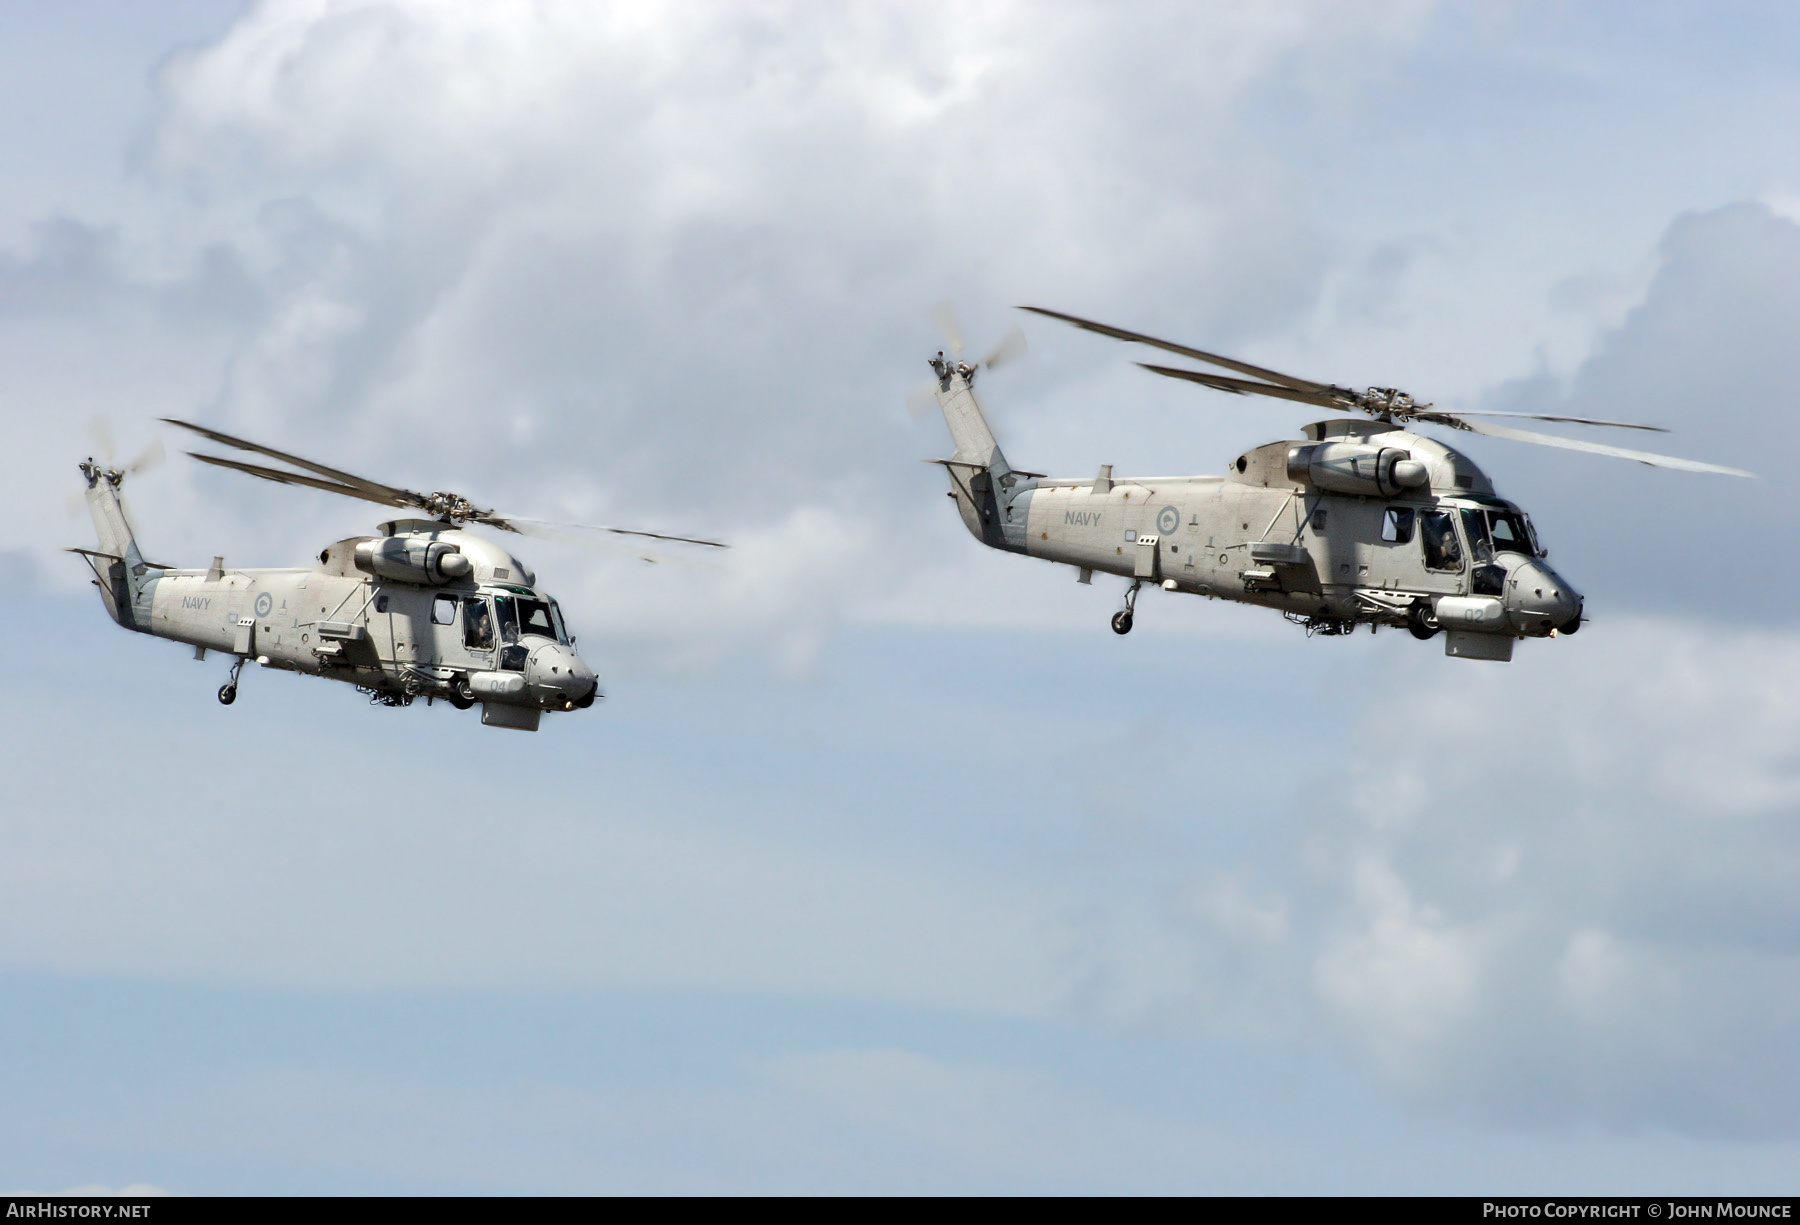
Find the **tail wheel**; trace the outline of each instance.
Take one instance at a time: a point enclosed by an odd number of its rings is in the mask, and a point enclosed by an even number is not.
[[[1441,628],[1430,606],[1422,603],[1412,606],[1407,615],[1408,629],[1416,639],[1427,640],[1435,636]]]
[[[228,684],[220,688],[217,695],[219,703],[229,706],[235,701],[237,694],[237,686]]]
[[[1131,631],[1133,624],[1133,613],[1128,610],[1121,610],[1111,618],[1111,627],[1116,634],[1123,635],[1127,634]]]

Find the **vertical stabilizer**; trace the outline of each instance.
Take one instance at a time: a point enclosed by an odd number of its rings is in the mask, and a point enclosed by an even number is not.
[[[942,462],[949,474],[952,494],[967,528],[975,537],[991,547],[1018,552],[1024,551],[1024,520],[1033,482],[1021,479],[1006,460],[971,389],[976,367],[964,362],[947,360],[941,353],[930,363],[938,376],[937,399],[956,446],[955,456]]]
[[[936,397],[956,446],[954,461],[974,468],[989,469],[999,475],[1012,472],[973,393],[972,384],[976,368],[965,362],[952,362],[940,354],[931,363],[938,377]]]
[[[125,514],[120,495],[123,474],[116,470],[104,470],[90,460],[80,466],[88,485],[85,496],[96,528],[99,549],[84,554],[92,567],[109,615],[120,625],[134,629],[142,628],[136,610],[149,568],[145,564]]]

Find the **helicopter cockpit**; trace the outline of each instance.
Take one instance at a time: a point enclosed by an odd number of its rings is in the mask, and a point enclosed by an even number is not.
[[[1425,569],[1444,574],[1466,574],[1471,597],[1495,597],[1514,631],[1541,637],[1555,631],[1572,634],[1579,628],[1582,605],[1581,597],[1546,563],[1547,551],[1540,544],[1529,516],[1514,504],[1495,497],[1467,495],[1418,514]]]
[[[474,594],[439,594],[434,604],[433,623],[446,627],[451,641],[456,641],[452,628],[461,614],[460,648],[468,665],[504,673],[525,673],[530,687],[554,704],[589,705],[598,690],[591,673],[580,661],[555,599],[527,588],[507,587],[499,590],[483,589]]]

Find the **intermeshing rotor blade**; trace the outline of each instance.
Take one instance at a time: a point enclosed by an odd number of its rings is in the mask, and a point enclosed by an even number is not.
[[[1315,391],[1256,382],[1203,372],[1138,363],[1143,368],[1165,376],[1189,381],[1234,394],[1258,394],[1287,399],[1327,408],[1353,410],[1356,405],[1326,391]]]
[[[1322,393],[1331,390],[1330,385],[1291,376],[1218,355],[1044,308],[1021,305],[1020,309],[1068,322],[1080,328],[1122,340],[1149,345],[1294,389]]]
[[[730,546],[718,541],[601,525],[576,524],[509,515],[490,514],[473,520],[501,529],[529,535],[534,533],[526,529],[542,529],[572,533],[589,532],[654,539],[668,542],[692,544],[722,549]]]
[[[398,506],[422,507],[426,501],[425,496],[406,490],[389,486],[233,436],[178,419],[162,418],[164,422],[192,431],[222,444],[268,456],[364,491],[360,496]]]
[[[1657,432],[1669,432],[1668,428],[1638,423],[1548,414],[1459,409],[1448,415],[1460,418],[1469,416],[1504,417],[1630,429]],[[1430,419],[1431,414],[1418,413],[1419,419]]]
[[[1428,414],[1425,419],[1484,435],[1637,461],[1647,465],[1689,471],[1748,477],[1756,477],[1754,473],[1739,469],[1651,453],[1636,451],[1557,436],[1513,429],[1509,427],[1461,420],[1450,414]]]
[[[311,487],[381,504],[406,508],[414,504],[401,499],[382,496],[357,487],[333,482],[297,473],[293,473],[199,453],[188,452],[191,457],[206,463],[235,470],[279,483]]]

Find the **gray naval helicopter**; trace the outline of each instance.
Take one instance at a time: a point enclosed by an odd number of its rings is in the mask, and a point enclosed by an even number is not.
[[[1497,495],[1490,479],[1467,456],[1411,428],[1421,424],[1622,458],[1666,468],[1744,476],[1741,470],[1474,421],[1470,417],[1511,417],[1646,430],[1660,427],[1543,414],[1445,412],[1392,388],[1351,389],[1294,377],[1182,345],[1037,307],[1022,308],[1092,332],[1169,351],[1236,375],[1139,363],[1155,373],[1238,395],[1257,394],[1372,418],[1327,419],[1303,427],[1304,438],[1263,444],[1235,458],[1222,476],[1115,477],[1107,464],[1092,478],[1052,478],[1010,467],[971,389],[979,366],[963,361],[954,324],[941,314],[954,354],[931,358],[937,400],[957,448],[953,457],[942,461],[967,530],[988,546],[1077,567],[1081,584],[1099,570],[1132,580],[1111,627],[1122,636],[1132,629],[1137,594],[1143,585],[1273,608],[1312,634],[1345,635],[1360,625],[1404,627],[1422,641],[1443,632],[1447,656],[1508,662],[1515,640],[1576,633],[1583,619],[1583,598],[1549,565],[1527,513]],[[1003,342],[997,357],[1016,351],[1018,344]]]
[[[380,525],[379,535],[347,538],[324,548],[311,568],[237,570],[216,556],[208,569],[179,569],[145,560],[125,515],[120,493],[126,471],[87,461],[79,465],[88,485],[85,496],[100,540],[98,550],[74,549],[91,567],[108,613],[122,627],[192,645],[199,660],[213,649],[236,657],[218,701],[233,704],[244,663],[346,681],[383,706],[408,706],[416,697],[443,698],[464,711],[480,701],[483,725],[536,731],[543,712],[587,709],[599,695],[599,677],[579,658],[556,600],[536,586],[533,570],[493,542],[462,528],[467,523],[522,534],[569,538],[567,529],[718,547],[718,542],[619,528],[553,524],[482,510],[457,493],[423,494],[388,486],[187,422],[162,420],[231,447],[268,456],[304,471],[292,472],[189,451],[198,460],[281,483],[307,486],[377,503],[422,511],[431,518],[402,518]]]

